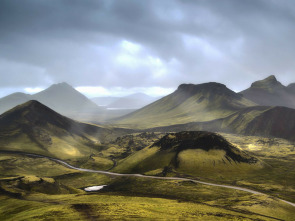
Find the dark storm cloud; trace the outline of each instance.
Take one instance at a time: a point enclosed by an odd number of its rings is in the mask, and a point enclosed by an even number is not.
[[[294,42],[295,32],[294,25],[295,5],[292,1],[250,0],[205,0],[192,1],[186,0],[151,0],[147,1],[125,0],[86,1],[70,0],[57,1],[27,0],[22,1],[10,0],[1,0],[0,5],[0,78],[0,87],[44,87],[55,82],[66,81],[75,86],[127,87],[174,87],[183,82],[199,83],[209,81],[217,81],[227,84],[231,89],[240,90],[249,86],[252,81],[274,74],[284,83],[295,82],[294,64],[295,46]]]

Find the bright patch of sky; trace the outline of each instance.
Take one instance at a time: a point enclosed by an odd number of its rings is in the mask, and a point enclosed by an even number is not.
[[[75,88],[76,90],[90,98],[97,97],[110,97],[108,96],[115,97],[119,97],[126,96],[137,93],[144,93],[150,96],[155,97],[159,97],[167,95],[171,93],[175,90],[175,88],[171,88],[153,87],[137,87],[131,88],[113,87],[109,88],[99,87],[92,87],[86,86],[88,87],[77,87]]]
[[[170,67],[175,65],[177,63],[175,58],[172,59],[172,61],[165,62],[159,57],[155,55],[151,51],[139,44],[134,43],[130,41],[124,40],[120,42],[120,48],[119,52],[116,57],[116,62],[121,66],[136,70],[137,69],[143,69],[148,70],[153,79],[162,78],[168,75],[168,73],[172,73],[172,71],[169,71]],[[176,67],[171,67],[174,68]]]
[[[45,88],[38,87],[32,88],[28,87],[24,89],[25,93],[32,94],[38,93],[39,92],[45,89]]]
[[[206,40],[198,37],[197,36],[183,35],[182,37],[184,45],[185,46],[187,50],[198,51],[204,55],[204,56],[209,58],[210,59],[222,59],[224,54]]]

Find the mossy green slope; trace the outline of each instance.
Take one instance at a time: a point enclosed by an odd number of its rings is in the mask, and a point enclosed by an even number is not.
[[[0,161],[0,220],[7,220],[125,220],[233,220],[293,220],[294,214],[294,207],[265,195],[255,195],[241,191],[192,183],[187,181],[167,180],[160,180],[130,177],[108,177],[97,174],[73,171],[47,159],[37,159],[25,156],[6,154],[1,154]],[[80,189],[87,186],[108,184],[108,187],[99,192],[87,193]]]
[[[114,170],[116,171],[128,173],[136,173],[159,174],[165,175],[172,171],[189,175],[198,175],[206,173],[218,174],[234,172],[239,172],[242,170],[255,170],[263,167],[263,163],[257,159],[235,147],[228,142],[222,137],[214,133],[199,131],[189,131],[191,132],[170,133],[159,140],[152,145],[145,148],[122,160]]]
[[[72,120],[59,114],[37,101],[29,101],[10,110],[0,116],[0,150],[14,150],[33,153],[37,153],[62,159],[72,159],[88,157],[93,154],[97,153],[101,143],[109,139],[116,138],[116,136],[122,135],[127,133],[130,131],[123,129],[114,129],[82,123]]]
[[[230,133],[239,134],[259,136],[270,137],[274,137],[287,139],[293,141],[295,140],[294,133],[295,135],[295,110],[290,108],[284,107],[254,106],[256,107],[252,107],[244,108],[232,114],[227,117],[215,120],[203,122],[194,122],[183,124],[179,124],[163,127],[157,127],[148,129],[148,131],[159,132],[175,132],[184,131],[205,130],[209,131]]]
[[[114,122],[118,124],[141,127],[142,128],[162,126],[191,122],[200,122],[212,120],[228,116],[242,108],[255,105],[254,103],[244,98],[240,95],[232,91],[222,84],[212,82],[198,85],[188,84],[180,85],[177,90],[173,93],[141,109],[118,119]]]

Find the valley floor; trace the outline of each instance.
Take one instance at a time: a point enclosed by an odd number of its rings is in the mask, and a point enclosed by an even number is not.
[[[84,172],[77,172],[45,159],[31,159],[27,157],[7,154],[1,157],[1,168],[6,170],[1,179],[1,199],[0,208],[2,220],[84,220],[144,219],[163,219],[226,220],[292,220],[295,214],[294,207],[267,195],[253,194],[242,191],[198,184],[190,181],[176,180],[159,180],[136,177],[114,177]],[[102,185],[107,184],[106,188],[101,191],[93,193],[87,193],[83,191],[83,187],[94,185]],[[20,167],[22,163],[40,165],[30,171]]]
[[[265,168],[252,173],[231,174],[224,173],[219,176],[215,176],[208,174],[177,174],[184,177],[188,177],[213,183],[242,187],[264,193],[265,194],[255,194],[239,190],[201,184],[188,179],[177,180],[153,179],[137,176],[122,176],[106,175],[74,170],[54,161],[43,158],[34,158],[23,155],[4,153],[0,153],[0,220],[123,220],[147,220],[156,219],[170,220],[174,219],[195,220],[292,220],[295,216],[295,207],[277,199],[281,198],[293,202],[295,197],[294,183],[295,179],[295,173],[292,169],[294,165],[294,144],[281,139],[273,139],[257,137],[239,136],[228,134],[221,134],[237,146],[246,151],[250,151],[267,164]],[[101,190],[96,192],[85,192],[83,188],[95,185],[108,185]],[[85,162],[83,168],[91,163]]]

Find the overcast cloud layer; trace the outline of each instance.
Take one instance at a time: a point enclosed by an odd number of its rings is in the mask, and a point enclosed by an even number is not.
[[[249,87],[252,82],[274,74],[284,85],[295,81],[295,42],[295,3],[291,0],[156,0],[143,1],[139,0],[58,0],[0,0],[0,88],[2,95],[18,90],[33,93],[54,83],[66,81],[90,96],[120,94],[139,91],[148,93],[155,96],[168,93],[182,83],[199,83],[213,81],[223,83],[237,92]]]

